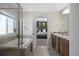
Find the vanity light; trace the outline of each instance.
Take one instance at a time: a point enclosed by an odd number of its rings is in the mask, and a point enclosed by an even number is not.
[[[63,14],[69,14],[70,11],[69,8],[66,8],[63,12]]]

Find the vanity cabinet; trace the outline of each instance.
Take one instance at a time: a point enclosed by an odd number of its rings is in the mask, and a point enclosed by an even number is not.
[[[67,40],[65,40],[65,55],[68,56],[69,54],[69,41]]]
[[[56,37],[55,41],[56,39],[56,49],[58,53],[60,49],[59,46],[60,48],[59,37]]]
[[[68,40],[65,38],[57,36],[53,34],[52,35],[52,47],[55,48],[57,52],[61,54],[63,56],[69,56],[69,40]]]
[[[55,40],[56,36],[54,35],[52,35],[52,47],[56,48],[56,38]]]
[[[62,38],[60,38],[60,53],[61,55],[65,55],[65,40]]]

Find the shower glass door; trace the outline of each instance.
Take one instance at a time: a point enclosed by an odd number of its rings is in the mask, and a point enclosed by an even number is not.
[[[22,48],[23,36],[23,27],[22,29],[23,23],[23,10],[21,6],[19,5],[21,4],[13,3],[0,3],[0,56],[20,56],[22,51],[21,48]]]

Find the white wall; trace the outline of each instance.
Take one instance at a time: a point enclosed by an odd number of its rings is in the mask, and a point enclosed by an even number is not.
[[[52,43],[51,38],[51,32],[59,32],[60,28],[59,30],[59,26],[60,22],[59,24],[60,18],[59,17],[59,13],[50,13],[48,17],[48,41],[47,42],[48,46],[51,46]]]
[[[72,3],[74,4],[70,4],[70,22],[69,20],[70,24],[69,23],[70,27],[69,25],[70,30],[69,28],[70,34],[69,32],[70,37],[69,35],[70,41],[70,55],[73,56],[79,56],[79,45],[78,47],[79,43],[79,3]]]

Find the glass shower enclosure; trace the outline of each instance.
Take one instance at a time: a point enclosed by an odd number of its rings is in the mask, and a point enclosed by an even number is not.
[[[22,55],[22,50],[21,49],[23,45],[23,8],[19,5],[21,4],[15,3],[0,3],[0,56],[18,56]]]

